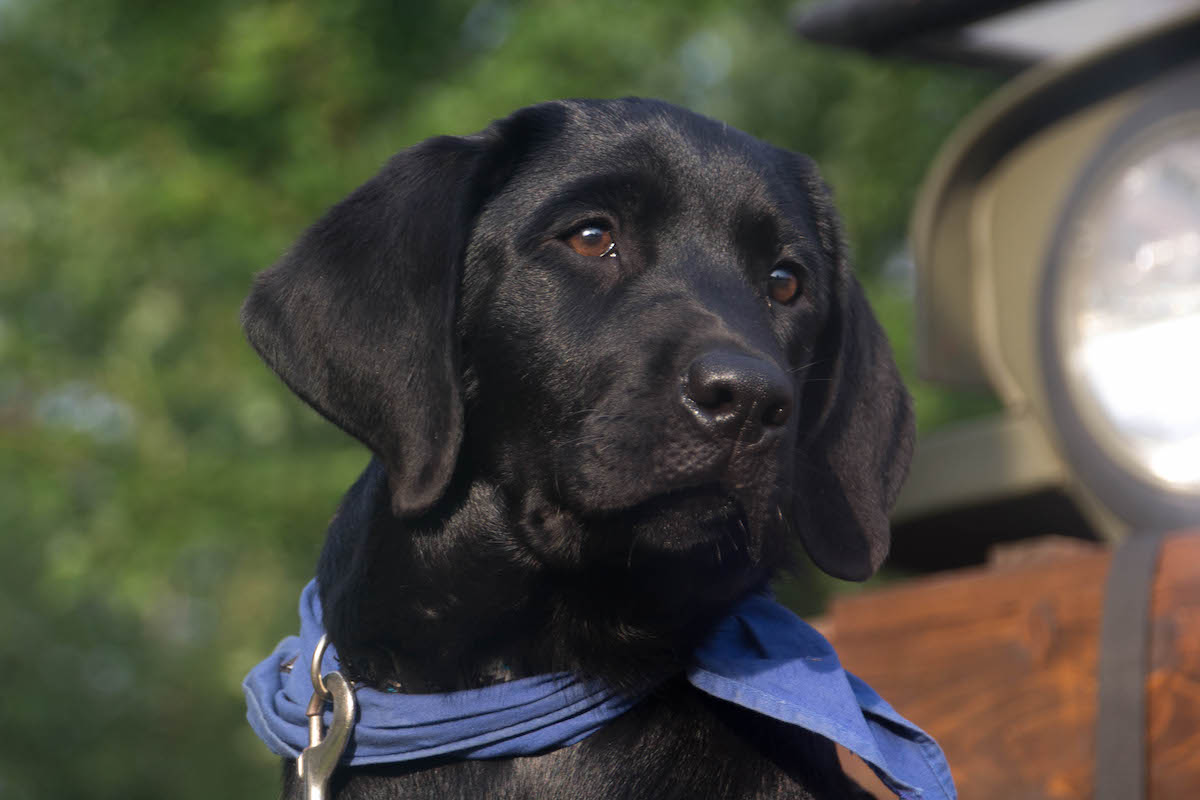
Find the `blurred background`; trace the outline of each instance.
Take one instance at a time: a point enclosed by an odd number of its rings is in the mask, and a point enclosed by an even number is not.
[[[864,281],[913,387],[921,430],[996,407],[990,396],[937,390],[912,375],[912,271],[903,236],[916,187],[943,137],[998,79],[964,69],[878,61],[801,42],[790,29],[791,2],[563,2],[331,0],[305,3],[214,0],[201,4],[114,0],[4,0],[0,9],[0,666],[11,683],[0,692],[0,798],[186,798],[274,796],[278,764],[246,726],[239,681],[293,627],[298,591],[311,575],[328,517],[367,458],[366,450],[309,411],[261,364],[243,340],[236,314],[254,273],[267,266],[327,207],[370,176],[390,154],[433,134],[468,134],[521,106],[556,97],[646,95],[676,102],[816,159],[835,190]],[[832,582],[813,579],[797,583],[788,597],[802,612],[819,612]]]

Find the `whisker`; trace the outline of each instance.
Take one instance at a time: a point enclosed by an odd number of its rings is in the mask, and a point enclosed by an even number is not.
[[[807,363],[788,370],[790,373],[794,373],[804,369],[806,369],[821,363],[829,359],[818,359]]]

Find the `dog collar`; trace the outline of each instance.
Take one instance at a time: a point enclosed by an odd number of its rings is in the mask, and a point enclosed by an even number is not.
[[[821,634],[765,594],[752,594],[739,603],[696,652],[686,678],[698,689],[717,698],[826,737],[861,757],[899,798],[957,798],[948,765],[936,741],[902,717],[863,681],[843,670],[833,648]],[[529,677],[476,689],[436,694],[398,694],[359,686],[355,691],[360,713],[342,763],[349,766],[420,760],[440,756],[469,760],[534,755],[579,742],[635,705],[642,697],[622,695],[601,682],[583,680],[566,672]],[[310,581],[300,596],[300,636],[288,636],[243,681],[249,724],[274,754],[295,759],[308,742],[306,708],[313,690],[307,665],[324,631],[316,581]],[[336,651],[331,645],[324,655],[321,672],[337,669]]]

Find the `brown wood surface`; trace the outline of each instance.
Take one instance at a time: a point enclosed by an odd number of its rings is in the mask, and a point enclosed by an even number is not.
[[[836,647],[845,666],[876,688],[894,707],[937,738],[947,754],[962,800],[1073,800],[1092,797],[1097,680],[1096,675],[1102,601],[1111,553],[1099,548],[1094,552],[1064,554],[1049,562],[965,570],[837,600],[822,627]],[[1147,720],[1129,722],[1148,726],[1150,800],[1200,800],[1200,532],[1172,535],[1165,543],[1155,583]],[[862,763],[850,757],[846,766],[867,787],[880,787]]]

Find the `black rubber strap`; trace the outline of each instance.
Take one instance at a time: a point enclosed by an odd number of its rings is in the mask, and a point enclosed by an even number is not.
[[[1099,655],[1095,777],[1095,800],[1143,800],[1147,797],[1146,688],[1149,666],[1152,591],[1163,533],[1133,534],[1114,552],[1106,585]]]

